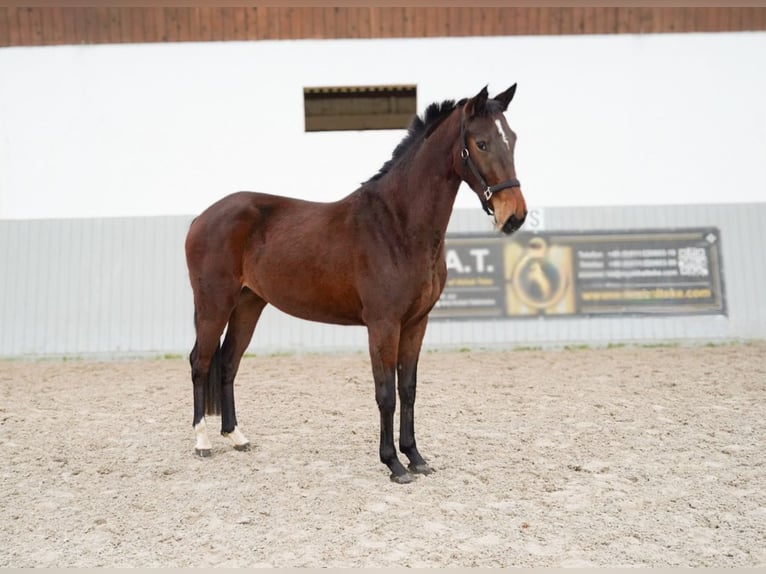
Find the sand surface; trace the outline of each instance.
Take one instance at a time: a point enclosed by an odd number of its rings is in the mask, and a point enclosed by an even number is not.
[[[209,417],[214,456],[205,460],[194,456],[189,371],[186,359],[112,361],[0,361],[0,566],[491,566],[766,566],[766,343],[712,347],[632,348],[590,350],[424,353],[420,363],[416,429],[420,450],[437,472],[406,485],[390,483],[387,470],[378,460],[378,418],[367,357],[361,354],[254,357],[245,358],[236,385],[240,427],[254,445],[250,452],[236,452],[218,432],[220,418]]]

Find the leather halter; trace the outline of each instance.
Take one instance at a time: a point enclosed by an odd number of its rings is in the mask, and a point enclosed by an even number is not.
[[[486,181],[471,158],[468,148],[468,144],[464,126],[464,121],[462,121],[460,126],[462,147],[460,154],[464,166],[468,167],[483,189],[479,197],[484,211],[489,215],[494,215],[494,211],[489,203],[494,193],[507,188],[516,187],[520,187],[521,185],[518,179],[512,178],[490,186]]]

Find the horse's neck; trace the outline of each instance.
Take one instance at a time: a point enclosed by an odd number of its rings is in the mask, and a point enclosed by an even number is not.
[[[430,138],[423,142],[403,172],[396,175],[384,192],[392,210],[396,213],[405,233],[413,237],[424,234],[432,237],[436,233],[443,237],[447,227],[461,180],[453,168],[453,147],[458,135],[458,127],[450,125],[444,125],[439,128],[439,134],[432,134]],[[451,122],[452,118],[448,118],[444,123]]]

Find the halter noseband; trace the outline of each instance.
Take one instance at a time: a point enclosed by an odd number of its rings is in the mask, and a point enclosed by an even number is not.
[[[460,125],[462,148],[460,154],[464,166],[468,166],[472,173],[483,189],[480,199],[484,211],[489,215],[494,215],[494,212],[489,202],[494,193],[507,188],[516,187],[520,187],[521,185],[518,179],[512,178],[501,182],[491,186],[489,186],[470,157],[468,147],[467,138],[464,127],[464,121]]]

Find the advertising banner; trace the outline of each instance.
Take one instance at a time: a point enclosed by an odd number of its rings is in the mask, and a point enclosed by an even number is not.
[[[446,248],[448,279],[442,296],[430,315],[432,319],[461,319],[564,316],[726,314],[720,245],[720,231],[716,228],[690,229],[623,231],[518,233],[510,237],[479,235],[452,235],[447,237]]]

